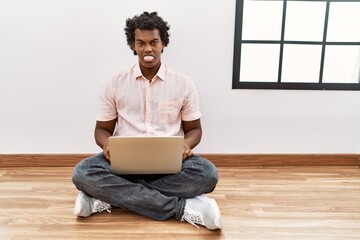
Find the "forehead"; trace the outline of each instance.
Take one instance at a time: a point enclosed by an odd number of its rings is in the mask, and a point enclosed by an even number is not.
[[[134,33],[135,35],[135,41],[138,40],[146,41],[150,41],[156,39],[161,39],[159,30],[157,29],[152,29],[154,30],[148,29],[135,29]]]

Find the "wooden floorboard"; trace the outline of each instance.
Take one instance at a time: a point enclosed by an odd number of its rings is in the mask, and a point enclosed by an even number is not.
[[[86,219],[78,219],[72,215],[73,207],[77,192],[71,181],[72,167],[53,167],[33,168],[29,167],[7,168],[0,168],[0,240],[46,239],[159,239],[267,239],[292,240],[317,239],[360,239],[360,176],[358,167],[345,167],[284,167],[250,168],[219,167],[220,180],[214,192],[209,195],[217,200],[221,210],[224,227],[223,231],[210,231],[202,227],[198,229],[186,223],[181,223],[173,219],[161,222],[154,221],[130,212],[118,208],[111,213],[96,214]]]

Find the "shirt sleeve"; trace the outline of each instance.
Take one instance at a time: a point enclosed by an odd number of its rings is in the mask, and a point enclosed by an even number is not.
[[[108,80],[103,87],[100,94],[98,107],[96,119],[98,121],[109,121],[114,119],[117,118],[116,98],[114,92],[114,91],[112,84],[113,82],[112,78],[109,82]]]
[[[199,99],[197,90],[195,85],[191,79],[189,79],[187,85],[183,108],[182,109],[181,113],[181,117],[183,121],[193,121],[199,119],[200,119],[201,115],[199,104]]]

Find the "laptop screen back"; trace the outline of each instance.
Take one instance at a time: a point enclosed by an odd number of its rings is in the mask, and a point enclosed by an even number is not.
[[[109,140],[111,164],[112,171],[116,174],[171,174],[180,172],[182,164],[182,160],[184,137],[182,136],[158,137],[121,137],[118,136],[114,137],[110,137]]]

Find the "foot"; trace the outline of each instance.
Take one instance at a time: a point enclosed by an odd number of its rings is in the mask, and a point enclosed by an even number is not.
[[[216,202],[214,199],[209,198],[204,194],[194,198],[188,199],[187,198],[186,203],[183,216],[182,215],[181,221],[185,221],[197,227],[196,223],[202,225],[211,230],[222,229],[221,215],[220,211]]]
[[[91,197],[85,194],[84,192],[80,191],[76,199],[74,210],[74,215],[76,216],[83,217],[87,217],[94,213],[100,213],[104,211],[105,210],[110,213],[111,213],[111,205]]]

